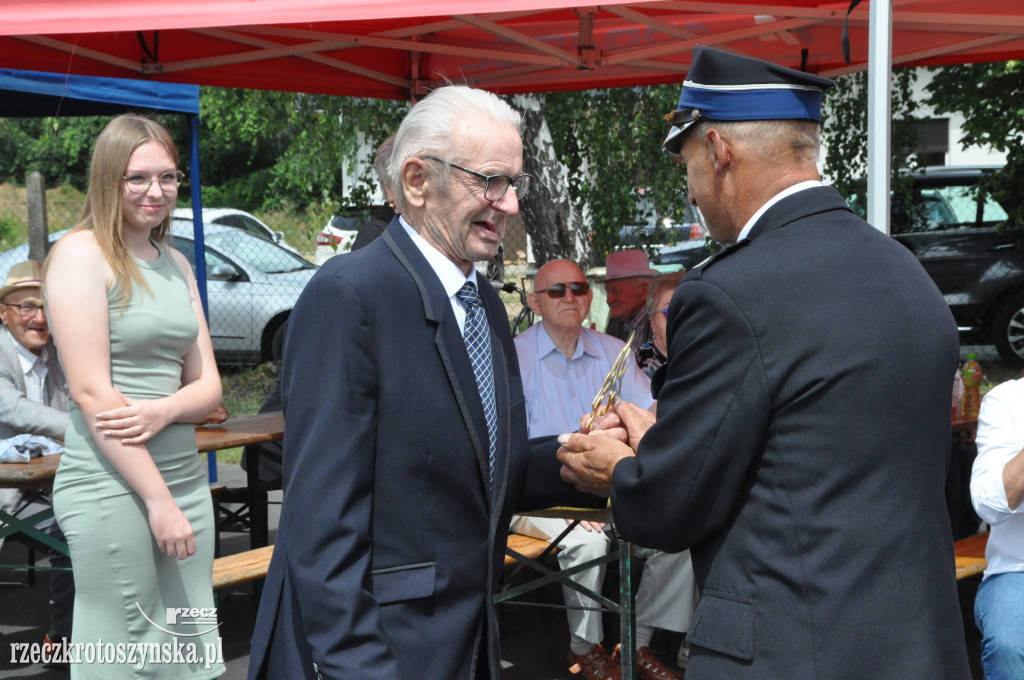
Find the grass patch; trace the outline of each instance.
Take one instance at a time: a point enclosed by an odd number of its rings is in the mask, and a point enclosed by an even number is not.
[[[254,366],[228,365],[219,367],[223,393],[222,402],[231,417],[236,417],[256,414],[271,391],[278,375],[279,365],[272,361]]]
[[[276,380],[280,366],[272,361],[254,366],[225,365],[219,367],[223,392],[222,403],[231,417],[237,417],[256,414],[271,391]],[[216,455],[218,463],[239,463],[244,449],[239,447],[218,451]],[[205,463],[207,454],[200,454]]]

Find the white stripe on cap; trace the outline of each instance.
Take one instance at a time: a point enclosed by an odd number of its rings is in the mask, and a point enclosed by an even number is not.
[[[783,90],[799,90],[820,92],[822,88],[811,86],[777,83],[730,85],[709,85],[696,83],[686,79],[683,86],[698,89],[716,91],[739,91],[762,90],[770,90],[774,89]]]

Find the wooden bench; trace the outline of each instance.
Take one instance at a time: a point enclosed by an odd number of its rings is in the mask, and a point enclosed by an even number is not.
[[[212,581],[214,590],[266,577],[273,550],[272,545],[214,559]],[[508,538],[508,548],[525,557],[536,560],[550,547],[547,541],[511,533]],[[505,559],[505,566],[514,566],[517,562],[516,558],[506,552]]]
[[[986,569],[985,551],[987,544],[989,533],[985,532],[956,541],[954,542],[956,570],[956,580],[962,580],[982,573]]]
[[[235,554],[216,558],[213,565],[213,589],[218,589],[263,578],[267,575],[274,545],[270,545]]]
[[[524,557],[532,559],[536,559],[542,555],[550,547],[550,543],[544,540],[513,533],[508,535],[508,541],[504,563],[506,567],[517,566],[518,558],[509,553],[509,550],[513,551]]]

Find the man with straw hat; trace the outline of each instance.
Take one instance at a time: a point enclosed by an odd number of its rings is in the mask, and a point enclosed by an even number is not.
[[[638,346],[649,339],[650,327],[647,319],[645,303],[650,284],[659,273],[650,266],[648,256],[641,250],[629,249],[610,253],[606,257],[605,289],[610,317],[606,329],[606,333],[626,342],[633,330],[637,331],[638,336],[633,344]]]
[[[63,441],[69,408],[67,386],[50,336],[46,318],[43,312],[41,290],[42,266],[38,261],[28,260],[12,266],[0,291],[0,320],[3,324],[0,334],[0,439],[6,440],[19,435],[32,435]],[[73,602],[75,592],[70,557],[46,546],[36,546],[50,553],[50,566],[62,568],[49,572],[51,621],[44,643],[51,650],[71,635]],[[34,490],[0,489],[0,505],[11,515],[28,517],[53,507],[49,491]],[[63,543],[65,539],[53,516],[37,527]]]

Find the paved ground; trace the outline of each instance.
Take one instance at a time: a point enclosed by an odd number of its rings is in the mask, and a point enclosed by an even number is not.
[[[503,680],[578,680],[568,671],[565,653],[568,647],[568,636],[564,613],[553,610],[505,606],[502,617],[502,635]],[[42,666],[11,663],[10,643],[41,641],[48,625],[46,572],[39,572],[37,586],[9,585],[10,581],[25,577],[23,573],[0,572],[0,656],[0,679],[67,680],[67,671]],[[248,663],[248,652],[255,612],[252,590],[247,586],[240,586],[229,592],[222,591],[219,605],[220,627],[227,670],[222,680],[244,680]],[[961,584],[961,602],[965,617],[965,627],[975,680],[981,680],[982,675],[978,666],[977,634],[970,614],[976,583]],[[671,663],[679,646],[680,636],[659,633],[651,646],[664,663]],[[0,551],[0,564],[25,563],[25,550],[19,543],[7,542]],[[248,548],[248,536],[244,534],[225,534],[222,539],[225,554]],[[228,483],[244,483],[244,474],[236,466],[220,464],[218,468],[220,481]],[[618,627],[614,617],[606,617],[607,642],[615,642],[611,637]],[[542,600],[557,601],[558,589],[550,589],[542,593]],[[276,527],[276,506],[271,505],[271,527]]]

